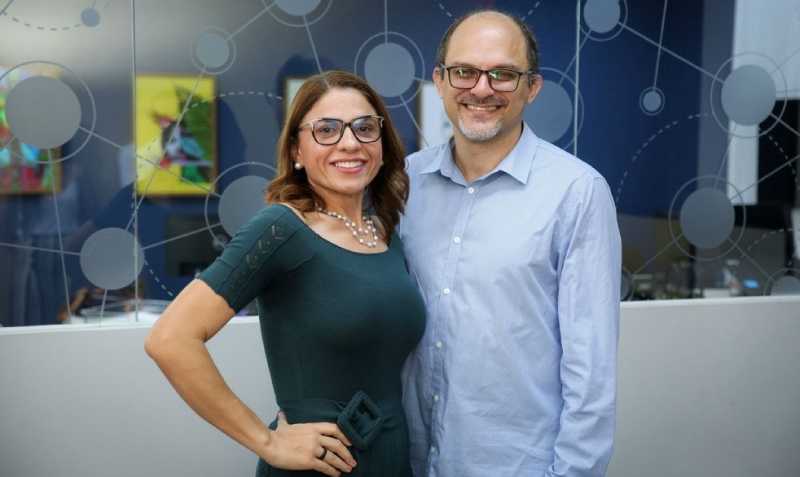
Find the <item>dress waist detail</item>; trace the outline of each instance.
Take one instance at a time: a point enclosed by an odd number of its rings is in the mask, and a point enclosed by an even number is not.
[[[279,402],[280,409],[285,413],[287,420],[291,424],[322,421],[329,422],[335,422],[355,447],[360,450],[367,450],[370,445],[383,430],[391,429],[405,423],[402,404],[399,399],[374,401],[364,391],[357,391],[349,401],[339,401],[321,398],[311,398],[283,401]]]

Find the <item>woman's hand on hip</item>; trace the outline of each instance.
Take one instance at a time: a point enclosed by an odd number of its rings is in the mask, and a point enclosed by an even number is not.
[[[265,451],[265,460],[274,467],[289,470],[305,470],[312,469],[329,476],[338,477],[343,472],[349,473],[356,466],[356,462],[347,448],[351,443],[335,423],[322,422],[312,423],[292,424],[288,423],[283,412],[279,412],[277,428],[271,434],[269,442]]]

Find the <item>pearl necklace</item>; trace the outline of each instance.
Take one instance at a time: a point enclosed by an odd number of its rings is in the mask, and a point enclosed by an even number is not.
[[[365,216],[362,219],[364,223],[364,227],[358,227],[355,222],[354,222],[347,217],[339,213],[327,210],[318,206],[317,211],[327,215],[343,222],[346,227],[357,240],[361,244],[374,249],[378,243],[377,231],[373,221]]]

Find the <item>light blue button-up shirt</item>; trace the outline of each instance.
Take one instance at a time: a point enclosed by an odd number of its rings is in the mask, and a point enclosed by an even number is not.
[[[416,477],[604,476],[612,451],[614,427],[621,247],[614,203],[607,182],[589,165],[539,138],[525,125],[517,145],[492,172],[468,184],[453,160],[450,143],[432,147],[409,156],[407,167],[411,182],[410,197],[399,231],[405,244],[408,262],[425,298],[428,314],[427,329],[418,347],[410,356],[403,371],[404,405],[409,422],[412,464]]]

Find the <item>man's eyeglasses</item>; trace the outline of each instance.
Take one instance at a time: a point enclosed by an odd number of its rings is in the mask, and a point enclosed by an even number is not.
[[[349,122],[345,122],[339,119],[333,118],[322,118],[308,122],[299,126],[298,131],[310,127],[313,138],[319,145],[335,145],[342,139],[345,130],[348,126],[357,140],[362,143],[370,143],[375,142],[381,138],[382,128],[384,118],[380,116],[370,115],[356,118]]]
[[[452,66],[446,66],[440,63],[439,68],[447,72],[450,85],[455,88],[460,89],[471,89],[475,87],[484,73],[486,74],[491,88],[496,91],[501,92],[512,92],[517,89],[521,76],[525,75],[529,77],[535,73],[532,69],[524,72],[508,68],[494,68],[487,70],[483,70],[475,67],[458,65]]]

